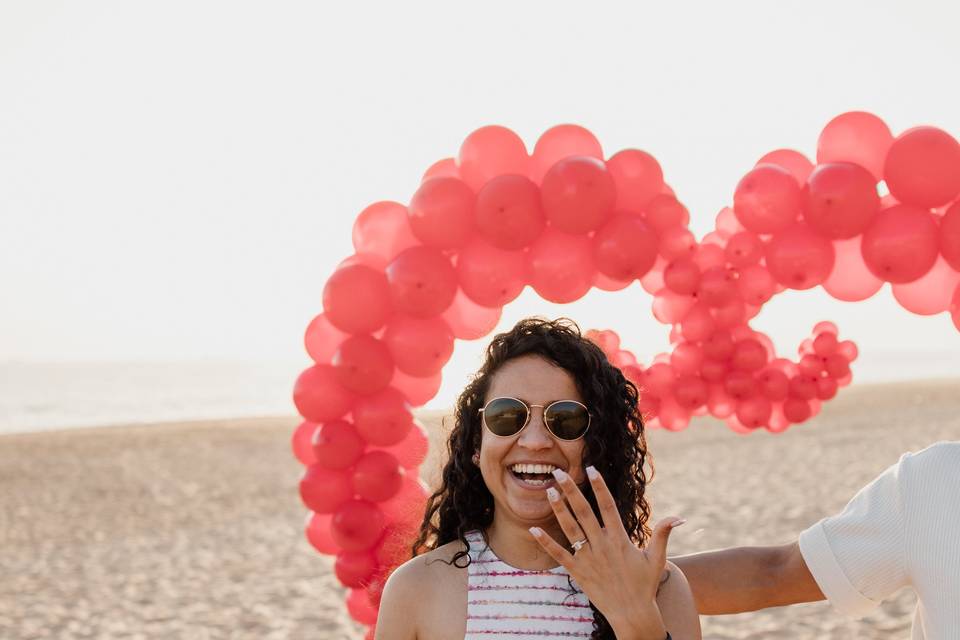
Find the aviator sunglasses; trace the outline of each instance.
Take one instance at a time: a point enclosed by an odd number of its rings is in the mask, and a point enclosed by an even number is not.
[[[559,400],[546,405],[528,404],[516,398],[508,397],[499,397],[490,400],[480,411],[485,426],[492,434],[502,437],[515,436],[529,423],[533,407],[542,407],[544,423],[551,434],[559,440],[574,441],[584,436],[590,425],[591,419],[590,412],[584,404],[574,400]]]

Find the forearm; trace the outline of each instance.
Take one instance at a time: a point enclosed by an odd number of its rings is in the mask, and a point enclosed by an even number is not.
[[[699,614],[730,614],[756,610],[769,607],[820,600],[823,596],[802,559],[796,544],[777,547],[743,547],[695,554],[671,559],[683,570],[692,589]]]

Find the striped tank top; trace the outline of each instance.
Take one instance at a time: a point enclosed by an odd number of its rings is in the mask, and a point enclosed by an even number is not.
[[[573,590],[568,572],[562,567],[545,570],[521,570],[506,564],[493,553],[479,531],[471,531],[465,535],[470,547],[469,556],[466,640],[572,638],[589,638],[593,630],[593,613],[586,596],[573,581]]]

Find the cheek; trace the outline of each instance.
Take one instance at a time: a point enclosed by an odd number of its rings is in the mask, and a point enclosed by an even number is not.
[[[569,466],[569,473],[576,483],[581,483],[585,481],[585,464],[583,457],[585,448],[582,440],[577,442],[562,445],[565,458],[567,459]]]

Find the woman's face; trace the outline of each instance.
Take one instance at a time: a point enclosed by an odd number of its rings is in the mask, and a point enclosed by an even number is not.
[[[547,475],[548,483],[542,484],[538,481],[528,482],[518,475],[518,464],[538,465],[565,470],[579,485],[584,479],[583,457],[584,439],[565,441],[555,438],[545,427],[542,407],[534,407],[527,425],[520,433],[509,437],[498,437],[483,426],[479,462],[479,466],[486,485],[493,497],[495,506],[494,519],[507,518],[525,526],[551,520],[554,516],[546,497],[546,489],[555,484],[551,476]],[[557,400],[574,400],[584,402],[570,373],[539,356],[527,355],[507,361],[493,376],[484,403],[494,398],[507,396],[517,398],[527,403],[545,406]]]

